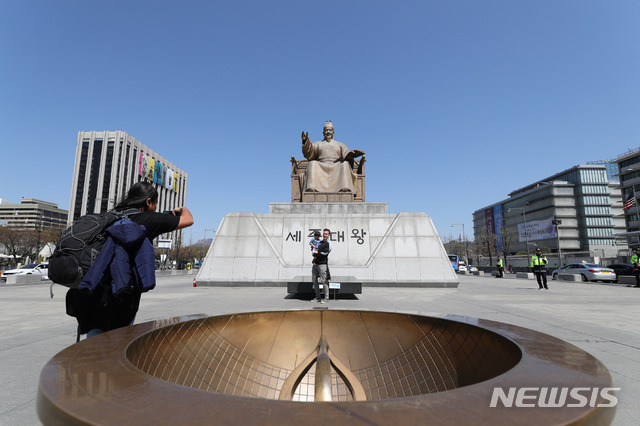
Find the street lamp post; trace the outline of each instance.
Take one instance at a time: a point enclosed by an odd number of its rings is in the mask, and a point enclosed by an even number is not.
[[[527,267],[530,267],[529,244],[528,240],[527,223],[525,209],[524,207],[512,207],[507,210],[507,211],[516,210],[522,210],[522,212],[524,220],[524,230],[526,247],[527,255]]]
[[[465,261],[468,266],[469,262],[469,257],[468,253],[467,248],[466,236],[464,223],[460,223],[462,224],[452,224],[451,227],[458,226],[462,225],[463,234],[463,238],[465,253],[466,258]]]
[[[558,253],[559,261],[559,265],[560,269],[563,265],[562,264],[562,256],[560,244],[559,231],[559,225],[562,224],[562,220],[558,219],[553,219],[552,223],[555,225],[556,231],[557,241]]]

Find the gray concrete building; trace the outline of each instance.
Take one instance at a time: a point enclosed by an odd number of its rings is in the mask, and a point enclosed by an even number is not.
[[[576,166],[511,192],[508,198],[473,212],[475,243],[491,244],[494,251],[505,251],[510,255],[539,247],[546,247],[556,254],[559,248],[563,254],[587,252],[593,257],[606,258],[614,258],[627,252],[626,242],[617,235],[625,230],[625,224],[622,215],[622,197],[618,180],[612,172],[612,168],[605,164],[587,164]]]
[[[635,199],[635,203],[622,212],[625,227],[624,232],[620,232],[620,236],[626,239],[630,248],[635,248],[640,246],[640,226],[639,215],[640,209],[638,205],[638,195],[640,191],[640,147],[629,151],[618,156],[615,161],[618,167],[618,172],[622,196],[622,200],[623,206],[625,201]]]
[[[185,205],[188,179],[188,173],[142,143],[123,131],[79,131],[78,137],[70,203],[69,225],[76,219],[84,214],[104,212],[114,208],[134,183],[143,180],[151,181],[159,191],[158,211],[172,210],[173,208]],[[174,239],[182,236],[182,231],[177,231],[173,237],[167,236],[161,237]]]
[[[59,208],[57,204],[32,198],[22,198],[20,204],[12,204],[6,199],[0,199],[0,226],[6,226],[23,229],[42,230],[54,230],[66,227],[69,211]]]

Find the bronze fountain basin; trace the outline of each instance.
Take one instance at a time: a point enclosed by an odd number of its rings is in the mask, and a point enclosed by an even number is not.
[[[44,424],[123,424],[290,423],[319,424],[352,423],[513,424],[609,424],[613,418],[615,408],[593,406],[544,408],[489,407],[494,388],[551,387],[612,387],[609,372],[595,357],[566,342],[532,330],[496,322],[463,317],[437,318],[410,314],[369,311],[307,310],[246,313],[210,317],[200,316],[181,317],[122,328],[87,339],[65,349],[48,362],[41,373],[37,410]]]

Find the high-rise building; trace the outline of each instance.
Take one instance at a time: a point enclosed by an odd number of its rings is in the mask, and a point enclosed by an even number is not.
[[[70,205],[69,225],[76,219],[84,214],[104,212],[113,209],[126,194],[131,186],[138,181],[147,180],[157,188],[159,195],[157,211],[161,212],[185,205],[188,177],[187,173],[150,148],[123,131],[79,131],[78,136]],[[182,237],[182,231],[177,231],[173,238]]]
[[[6,199],[0,199],[0,225],[8,226],[14,228],[40,230],[57,230],[66,227],[68,214],[67,210],[60,209],[57,204],[50,202],[29,198],[22,198],[20,204],[12,204]]]
[[[559,248],[563,253],[578,252],[588,252],[601,257],[615,257],[627,251],[627,243],[616,235],[624,230],[620,185],[610,165],[599,163],[595,164],[579,165],[511,192],[508,198],[473,212],[475,241],[490,241],[500,252],[504,248],[511,254],[532,250],[536,247],[546,247],[557,253]]]
[[[624,218],[626,226],[626,231],[619,234],[626,238],[630,247],[635,248],[640,247],[640,221],[639,217],[640,207],[638,206],[640,195],[640,148],[632,149],[630,147],[629,151],[618,156],[616,160],[621,186],[622,196],[626,209],[624,212]]]

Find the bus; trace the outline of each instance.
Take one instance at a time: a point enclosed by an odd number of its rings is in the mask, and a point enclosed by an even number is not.
[[[459,256],[454,254],[448,254],[449,259],[451,262],[454,271],[458,272],[459,268]]]

